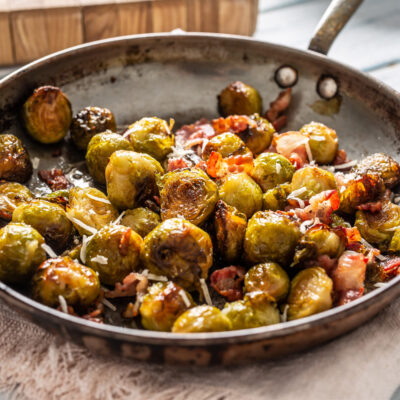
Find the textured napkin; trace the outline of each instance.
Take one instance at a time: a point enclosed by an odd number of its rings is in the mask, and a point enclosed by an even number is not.
[[[0,390],[8,390],[14,399],[136,399],[177,400],[284,399],[308,400],[341,399],[352,400],[377,399],[400,400],[395,392],[400,382],[399,370],[400,354],[400,301],[399,299],[373,320],[350,334],[307,352],[272,362],[255,363],[244,367],[228,368],[219,367],[207,368],[178,368],[134,362],[113,358],[103,358],[90,353],[84,349],[71,343],[61,343],[56,338],[39,327],[26,321],[6,306],[0,303]]]

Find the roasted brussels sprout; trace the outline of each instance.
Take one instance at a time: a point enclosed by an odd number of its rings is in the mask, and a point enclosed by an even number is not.
[[[74,117],[73,117],[70,130],[72,140],[77,147],[82,150],[86,150],[91,139],[97,134],[108,131],[115,132],[117,127],[114,115],[109,109],[97,107],[87,107],[79,111]]]
[[[261,114],[262,110],[262,100],[258,91],[254,88],[242,82],[238,81],[231,84],[221,92],[218,98],[218,106],[220,114],[224,116],[235,115],[235,114],[250,115],[256,113]]]
[[[0,182],[0,218],[7,220],[11,220],[14,209],[20,205],[27,202],[31,201],[34,197],[28,188],[18,183],[6,182]]]
[[[160,190],[161,216],[163,220],[178,217],[183,218],[197,225],[203,223],[213,211],[218,198],[218,191],[216,183],[210,179],[206,173],[199,169],[195,168],[189,170],[178,170],[170,172],[163,176],[162,181],[162,189]]]
[[[243,242],[247,224],[247,219],[246,215],[240,212],[234,207],[227,205],[224,201],[219,200],[216,205],[214,223],[216,239],[216,244],[218,253],[226,262],[231,263],[238,260],[242,256]]]
[[[120,209],[131,209],[142,205],[144,201],[151,198],[158,193],[156,181],[156,175],[162,175],[164,171],[158,161],[146,154],[131,151],[119,150],[112,154],[106,169],[106,179],[108,196],[112,204]]]
[[[258,184],[244,172],[243,173],[233,174],[229,174],[223,178],[219,184],[219,197],[229,205],[233,206],[239,211],[245,214],[249,218],[256,212],[262,209],[262,191]]]
[[[90,187],[85,188],[73,187],[69,193],[69,204],[67,207],[67,213],[76,228],[81,235],[89,235],[93,234],[93,230],[97,230],[106,225],[116,220],[118,216],[118,211],[110,202],[105,194],[98,189]],[[88,230],[87,226],[93,228]]]
[[[62,207],[56,204],[43,200],[36,199],[29,203],[21,204],[13,211],[12,222],[22,222],[32,226],[34,228],[41,234],[49,245],[56,251],[63,251],[70,241],[73,234],[73,226]]]
[[[309,144],[310,148],[313,158],[317,163],[324,164],[328,164],[334,161],[338,148],[338,140],[337,136],[336,131],[328,127],[321,123],[313,122],[305,125],[301,128],[300,132],[306,135],[309,139]]]
[[[291,283],[291,287],[287,301],[288,308],[287,315],[289,320],[293,320],[306,317],[329,309],[332,307],[332,293],[333,283],[330,277],[326,274],[325,270],[319,267],[312,268],[308,268],[301,271],[294,277]]]
[[[284,210],[288,203],[287,198],[287,192],[282,184],[275,187],[275,188],[267,190],[263,195],[263,204],[262,209],[265,210],[277,211],[278,210]]]
[[[208,271],[212,264],[213,250],[211,240],[209,236],[206,232],[189,222],[178,218],[172,218],[163,222],[146,236],[144,242],[144,249],[142,255],[142,260],[145,266],[153,273],[159,275],[165,275],[181,286],[186,289],[198,288],[200,278],[206,279]]]
[[[44,195],[39,198],[47,201],[57,204],[61,205],[64,209],[67,204],[68,204],[69,200],[69,189],[60,189],[62,190],[57,190],[53,192],[45,194]]]
[[[105,171],[110,158],[113,153],[118,150],[133,150],[131,143],[120,135],[116,133],[104,132],[106,133],[99,133],[92,137],[87,147],[86,162],[90,174],[98,183],[106,184]]]
[[[176,319],[188,309],[196,305],[195,304],[190,294],[179,286],[172,282],[162,283],[164,282],[158,282],[150,287],[147,294],[143,298],[140,308],[140,312],[142,324],[147,330],[166,331],[171,331],[173,325]]]
[[[22,144],[19,138],[11,134],[0,134],[0,178],[9,181],[14,181],[23,183],[29,179],[32,173],[32,164],[27,151]]]
[[[295,171],[295,168],[287,158],[281,155],[274,153],[262,153],[254,160],[254,168],[252,173],[252,177],[260,186],[264,192],[286,182],[290,182]]]
[[[337,189],[337,187],[334,175],[330,172],[317,167],[307,166],[296,171],[293,175],[291,185],[291,191],[296,193],[296,197],[304,200],[308,200],[313,196],[323,191]]]
[[[388,250],[390,252],[399,254],[400,252],[400,228],[394,231]]]
[[[249,220],[245,235],[244,246],[246,260],[252,263],[272,262],[276,262],[285,266],[290,262],[293,256],[296,245],[301,236],[300,230],[298,224],[286,215],[271,211],[260,211],[253,215],[253,217]]]
[[[92,304],[100,294],[100,284],[98,276],[93,270],[74,261],[68,257],[60,257],[52,259],[48,259],[41,264],[32,278],[32,295],[34,299],[49,306],[56,306],[60,303],[59,296],[63,296],[68,305],[86,307]]]
[[[280,322],[280,314],[274,299],[264,292],[252,292],[245,295],[244,299],[225,304],[225,306],[222,312],[231,322],[232,326],[232,330],[246,329],[275,324]]]
[[[216,307],[205,305],[201,305],[192,308],[184,312],[175,322],[172,328],[172,332],[177,333],[189,333],[212,332],[226,331],[231,329],[232,326],[230,320]]]
[[[174,144],[174,136],[171,131],[175,121],[171,119],[169,125],[165,120],[155,117],[150,118],[143,118],[130,126],[124,135],[132,144],[135,151],[148,154],[157,160],[162,162],[171,151]]]
[[[244,288],[247,293],[260,291],[266,293],[278,302],[284,301],[289,291],[290,283],[289,277],[283,268],[278,263],[264,263],[253,266],[246,274],[244,281]]]
[[[0,281],[7,283],[18,283],[22,284],[27,283],[37,268],[46,258],[46,254],[41,245],[44,244],[44,240],[37,230],[28,225],[21,223],[9,223],[8,225],[0,229]]]
[[[72,119],[72,113],[71,104],[67,97],[59,88],[50,86],[44,86],[35,90],[25,103],[23,107],[23,117],[26,129],[31,136],[38,141],[45,144],[56,143],[63,139],[67,133],[70,127]]]
[[[161,223],[161,219],[159,215],[153,211],[147,208],[140,207],[132,210],[127,210],[126,212],[121,220],[120,224],[129,227],[137,233],[142,237],[144,237]]]
[[[382,179],[384,183],[387,187],[391,188],[395,186],[399,183],[400,179],[400,167],[398,163],[391,157],[385,154],[381,153],[376,153],[361,160],[352,170],[355,174],[361,176],[367,174],[378,174]]]

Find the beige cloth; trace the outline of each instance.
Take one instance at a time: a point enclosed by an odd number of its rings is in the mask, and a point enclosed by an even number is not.
[[[372,321],[352,333],[311,351],[274,362],[267,362],[234,368],[177,368],[153,365],[116,359],[100,358],[73,344],[60,344],[54,337],[38,327],[24,320],[6,306],[0,303],[0,390],[9,390],[16,399],[136,399],[176,400],[287,399],[305,400],[344,399],[348,400],[381,399],[390,399],[400,382],[399,374],[400,348],[400,299]]]

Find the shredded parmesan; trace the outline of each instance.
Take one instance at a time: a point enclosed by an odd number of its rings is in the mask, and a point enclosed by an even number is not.
[[[108,258],[100,255],[96,255],[98,256],[91,258],[90,262],[97,262],[97,263],[106,265],[108,262]]]
[[[3,196],[2,199],[13,209],[17,208],[16,207],[10,200],[7,196]]]
[[[53,250],[52,248],[45,243],[44,242],[41,246],[44,251],[52,258],[57,258],[58,256]]]
[[[393,201],[395,202],[393,203],[397,203],[396,204],[400,202],[400,196],[396,196],[398,197],[394,197]]]
[[[300,188],[294,191],[289,194],[288,198],[297,197],[307,191],[307,188],[305,187],[301,187],[303,188]]]
[[[201,278],[200,281],[201,288],[203,292],[206,303],[211,306],[213,305],[209,291],[207,285],[205,281],[205,279]]]
[[[181,297],[187,308],[190,308],[191,307],[191,303],[187,295],[184,290],[181,289],[179,292],[179,294]]]
[[[287,314],[289,306],[287,303],[284,307],[283,312],[280,316],[281,323],[282,322],[287,322]]]
[[[302,199],[294,197],[290,197],[290,199],[295,200],[298,202],[300,208],[304,208],[305,207],[305,203]]]
[[[117,309],[108,299],[104,298],[103,297],[102,302],[106,307],[107,307],[113,311],[117,311]]]
[[[127,211],[123,211],[113,223],[113,224],[118,225],[124,216],[126,212]]]
[[[333,166],[326,165],[322,165],[318,167],[322,169],[323,169],[332,173],[335,172],[335,167]]]
[[[378,282],[374,284],[374,287],[379,288],[384,287],[388,284],[385,282]]]
[[[88,236],[84,235],[83,234],[82,241],[82,245],[80,253],[80,258],[81,260],[85,265],[86,261],[86,254],[87,244],[89,243],[93,236],[86,237]]]
[[[102,198],[92,195],[88,193],[87,192],[87,197],[88,197],[96,201],[101,202],[107,204],[111,204],[111,202],[107,199]]]
[[[310,135],[310,139],[317,141],[321,141],[321,142],[326,140],[324,136],[312,135]]]
[[[86,224],[80,220],[71,216],[69,213],[66,213],[68,218],[69,219],[75,224],[89,232],[93,235],[97,233],[97,230],[94,228]]]
[[[58,298],[61,309],[64,313],[68,314],[68,307],[67,303],[65,299],[62,295],[58,295]]]
[[[372,245],[363,238],[361,238],[360,242],[366,247],[370,249],[375,249]],[[385,261],[386,259],[386,257],[381,254],[377,254],[375,257],[381,261]]]
[[[305,148],[309,162],[312,162],[313,160],[311,149],[309,145],[309,140],[308,140],[303,144],[305,144]]]
[[[276,172],[278,175],[281,171],[281,165],[278,161],[276,164]]]
[[[391,228],[385,229],[385,231],[390,232],[397,231],[395,230],[400,229],[400,226],[396,226]]]
[[[335,170],[339,170],[346,169],[352,167],[356,165],[358,161],[356,160],[355,160],[342,164],[340,164],[335,166]]]
[[[146,269],[141,273],[150,280],[163,282],[167,282],[168,280],[168,278],[166,276],[153,274],[151,273]]]
[[[314,221],[312,220],[307,220],[303,222],[300,226],[300,232],[304,234],[309,228],[310,227],[314,224]]]
[[[32,160],[32,165],[33,169],[37,169],[39,165],[40,161],[41,160],[37,157],[34,157]]]

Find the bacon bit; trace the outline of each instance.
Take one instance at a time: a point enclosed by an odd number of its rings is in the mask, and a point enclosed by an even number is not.
[[[64,174],[61,169],[56,169],[54,168],[50,170],[42,170],[38,171],[38,174],[41,180],[45,182],[53,191],[59,190],[66,189],[71,186],[71,184],[66,178]]]
[[[324,254],[317,257],[317,262],[319,266],[325,269],[328,274],[332,271],[334,270],[337,265],[338,261],[337,258],[332,258],[329,256],[325,254]]]
[[[175,134],[175,138],[177,143],[181,143],[184,147],[188,140],[200,138],[209,139],[215,136],[216,134],[210,122],[206,119],[202,119],[194,123],[194,124],[182,126]]]
[[[234,173],[245,172],[250,174],[253,168],[253,162],[254,160],[251,154],[241,155],[232,156],[224,159],[220,153],[212,151],[210,156],[207,162],[207,172],[211,177],[216,178],[221,178],[229,173],[227,172]]]
[[[102,301],[103,301],[104,296],[104,292],[105,291],[101,290],[100,294],[96,301],[94,305],[94,308],[86,314],[81,317],[83,318],[92,321],[92,322],[103,323],[104,305]]]
[[[346,244],[346,249],[349,250],[357,251],[358,252],[363,249],[363,245],[361,243],[361,235],[357,227],[348,228],[344,227],[340,227],[344,232],[346,236],[347,243]]]
[[[185,168],[189,168],[190,166],[183,158],[180,158],[176,159],[168,159],[168,171],[172,171]]]
[[[215,271],[211,274],[210,279],[211,286],[221,295],[227,298],[228,301],[234,301],[239,300],[243,298],[242,283],[246,272],[244,268],[240,266],[230,266]]]
[[[290,132],[283,133],[274,137],[273,141],[273,145],[276,149],[276,152],[286,157],[298,168],[300,168],[309,161],[308,159],[306,147],[306,142],[309,139],[303,135],[299,132],[295,131],[288,131]]]
[[[120,240],[119,245],[119,252],[121,255],[122,256],[127,256],[129,251],[130,243],[130,238],[132,230],[131,228],[127,227]]]
[[[153,198],[156,204],[159,206],[161,205],[161,201],[159,196],[153,196]]]
[[[205,161],[201,160],[198,164],[195,165],[195,168],[198,168],[204,171],[205,172],[207,172],[207,163]]]
[[[296,170],[301,169],[304,165],[304,159],[297,153],[291,153],[291,154],[288,159],[296,169]]]
[[[279,129],[283,127],[286,121],[281,118],[283,113],[285,112],[290,105],[291,99],[291,88],[287,88],[287,89],[279,93],[278,97],[274,101],[270,103],[270,107],[265,114],[265,118],[269,120],[273,125],[276,123]]]
[[[139,311],[139,303],[137,302],[135,303],[129,302],[126,308],[123,312],[122,314],[123,318],[130,319],[134,318],[138,315]]]
[[[105,297],[108,298],[131,297],[137,294],[145,293],[147,289],[148,285],[148,279],[144,275],[132,272],[123,279],[122,283],[115,283],[115,289],[112,291],[105,291]]]
[[[399,271],[400,263],[400,257],[394,257],[390,259],[389,259],[383,263],[383,276],[384,280],[391,278],[399,274],[400,270]]]
[[[227,172],[227,168],[226,163],[223,162],[223,159],[221,154],[213,151],[210,156],[207,162],[207,174],[214,178],[225,176]]]
[[[370,202],[359,205],[356,207],[358,210],[367,211],[374,213],[378,212],[382,210],[382,203],[381,201],[377,201],[375,202]]]
[[[272,123],[273,126],[276,131],[279,131],[286,125],[287,121],[287,117],[286,115],[282,115],[279,117],[274,121]]]
[[[339,165],[344,164],[350,161],[350,160],[347,159],[347,154],[345,150],[341,149],[340,148],[337,152],[336,156],[333,162],[333,165]]]
[[[245,115],[234,115],[224,118],[219,118],[212,121],[212,125],[215,132],[219,134],[227,132],[231,132],[237,134],[238,134],[246,130],[257,126],[257,122]]]

